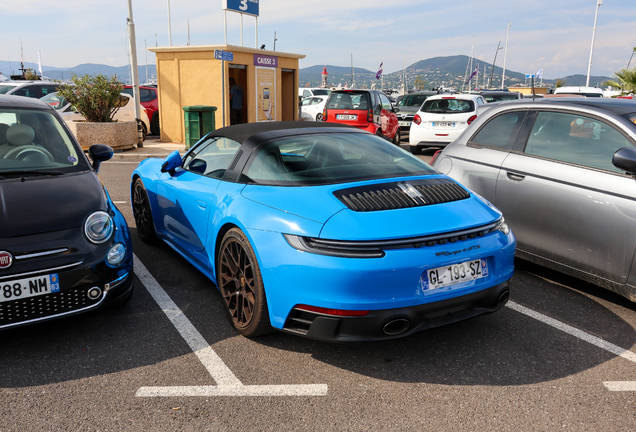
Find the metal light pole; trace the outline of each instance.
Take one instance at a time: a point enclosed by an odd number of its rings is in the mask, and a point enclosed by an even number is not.
[[[509,36],[509,31],[511,26],[511,22],[509,22],[508,25],[506,41],[505,49],[504,54],[504,60],[502,76],[502,83],[501,87],[503,91],[505,87],[505,76],[506,68],[507,52]]]
[[[143,147],[143,136],[140,123],[140,99],[139,88],[138,67],[137,60],[136,41],[135,30],[133,18],[132,4],[132,0],[128,0],[128,10],[129,16],[127,20],[129,30],[130,46],[130,50],[132,70],[132,81],[134,100],[135,117],[138,124],[138,147]]]
[[[597,5],[596,10],[593,30],[591,47],[590,54],[589,63],[588,67],[586,83],[586,87],[589,87],[590,83],[590,76],[592,64],[593,51],[594,47],[595,36],[597,23],[598,13],[600,5],[602,5],[603,1],[604,0],[597,0]]]
[[[167,1],[168,15],[168,24],[169,42],[169,46],[172,46],[171,27],[171,19],[170,4],[170,0]]]

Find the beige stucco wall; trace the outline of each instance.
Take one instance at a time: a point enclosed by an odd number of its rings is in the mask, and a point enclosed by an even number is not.
[[[246,66],[247,83],[244,89],[246,97],[244,109],[247,114],[247,122],[254,122],[256,118],[256,68],[254,64],[254,54],[259,54],[278,57],[278,67],[276,71],[276,120],[282,119],[282,86],[281,69],[290,69],[295,70],[294,101],[297,101],[299,59],[306,57],[303,55],[277,52],[234,46],[218,45],[199,47],[165,47],[148,49],[156,54],[157,62],[158,92],[161,129],[161,140],[171,142],[185,142],[185,129],[183,107],[193,105],[209,105],[218,107],[215,119],[217,129],[223,126],[222,92],[225,85],[225,124],[230,125],[229,94],[228,96],[230,71],[229,63]],[[231,62],[224,62],[225,70],[225,84],[222,83],[222,62],[213,58],[215,48],[233,52],[235,59]],[[298,116],[296,107],[294,120]]]

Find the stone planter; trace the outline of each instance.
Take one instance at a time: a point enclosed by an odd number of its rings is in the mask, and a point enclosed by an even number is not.
[[[87,151],[89,147],[95,144],[104,144],[109,146],[116,150],[133,149],[137,143],[137,123],[133,121],[125,122],[117,122],[97,123],[81,121],[70,121],[66,123],[77,139],[83,150]]]

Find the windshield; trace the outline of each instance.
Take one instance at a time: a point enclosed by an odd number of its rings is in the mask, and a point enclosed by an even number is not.
[[[317,89],[312,91],[314,96],[327,96],[333,91],[326,89]]]
[[[487,103],[503,101],[512,100],[517,100],[518,98],[517,94],[512,95],[504,94],[499,94],[495,95],[483,95],[483,96]]]
[[[11,108],[0,108],[0,176],[4,177],[6,173],[25,170],[54,170],[62,173],[80,171],[88,169],[83,155],[79,155],[78,150],[58,119],[53,113],[40,110],[35,110]]]
[[[434,174],[438,172],[418,158],[375,135],[359,133],[334,133],[305,135],[276,139],[258,149],[246,172],[247,180],[260,184],[293,186],[329,184],[361,180]]]
[[[403,106],[421,106],[424,102],[429,96],[427,95],[407,95],[402,97],[399,101],[397,105],[398,107]]]
[[[445,99],[426,100],[422,108],[422,112],[433,113],[445,113],[454,114],[471,112],[475,110],[473,100],[465,100],[450,98],[443,98]]]
[[[17,86],[15,85],[10,85],[4,84],[6,85],[0,85],[0,94],[6,94]]]
[[[369,94],[366,92],[356,92],[348,91],[346,92],[332,92],[328,101],[326,107],[330,109],[341,109],[364,110],[368,110],[370,106],[369,100]]]
[[[49,105],[56,110],[60,110],[64,108],[68,103],[64,97],[57,92],[54,92],[43,97],[40,99]]]

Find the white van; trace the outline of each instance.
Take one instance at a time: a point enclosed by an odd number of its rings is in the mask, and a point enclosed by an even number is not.
[[[604,97],[602,89],[593,87],[585,87],[567,86],[565,87],[560,87],[555,90],[554,94],[564,94],[579,95],[589,97]]]

